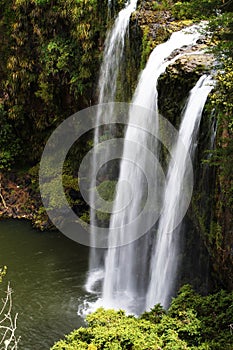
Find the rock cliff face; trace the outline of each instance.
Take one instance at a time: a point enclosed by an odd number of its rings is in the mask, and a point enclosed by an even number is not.
[[[42,207],[40,196],[36,185],[35,189],[35,182],[31,175],[26,173],[22,174],[13,173],[6,175],[0,174],[0,219],[12,218],[13,219],[23,219],[31,221],[34,227],[40,230],[47,230],[52,228],[52,227],[45,212]]]

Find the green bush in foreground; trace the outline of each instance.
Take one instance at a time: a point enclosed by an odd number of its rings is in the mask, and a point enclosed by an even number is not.
[[[233,348],[233,335],[231,331],[233,320],[233,292],[229,292],[221,291],[213,295],[203,297],[195,293],[190,286],[186,285],[181,288],[177,297],[173,299],[169,309],[166,313],[160,305],[156,305],[150,312],[145,312],[139,319],[132,316],[127,316],[124,311],[105,310],[101,308],[87,317],[87,328],[81,328],[74,331],[65,338],[54,345],[51,350],[98,350],[102,349],[117,350],[147,350],[164,349],[168,350],[195,349],[219,350],[224,348],[226,350]]]

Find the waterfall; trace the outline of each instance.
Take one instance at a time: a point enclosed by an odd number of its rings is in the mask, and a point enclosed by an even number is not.
[[[153,130],[158,128],[157,95],[157,82],[160,75],[165,71],[167,66],[181,56],[178,55],[171,59],[167,59],[174,50],[182,48],[183,46],[194,45],[200,36],[197,25],[172,34],[168,41],[157,46],[152,53],[145,68],[140,77],[138,85],[132,101],[133,103],[129,115],[129,124],[126,133],[122,161],[121,160],[120,172],[110,224],[109,239],[109,246],[114,248],[109,248],[106,255],[102,298],[102,302],[105,307],[118,308],[122,308],[126,310],[137,314],[144,310],[146,306],[146,302],[145,297],[148,284],[147,278],[151,252],[151,237],[149,233],[137,241],[136,237],[140,237],[140,231],[141,225],[136,225],[132,226],[128,229],[127,224],[136,219],[143,204],[144,196],[146,191],[144,174],[140,169],[134,166],[140,158],[140,163],[142,170],[148,163],[148,158],[149,152],[142,152],[142,148],[150,148],[151,140],[148,133],[144,132],[139,128],[133,127],[135,115],[135,106],[139,105],[145,108],[141,116],[145,125],[146,130]],[[160,199],[156,198],[158,186],[156,182],[156,174],[157,170],[156,163],[151,171],[154,172],[154,181],[153,188],[149,188],[149,195],[155,198],[154,204]],[[158,146],[156,140],[153,143],[153,151],[158,160]],[[132,191],[125,191],[125,185],[126,180],[130,185]],[[111,228],[117,228],[118,232],[111,235]],[[121,210],[123,203],[131,203],[123,210]],[[135,141],[135,147],[132,148],[129,141]],[[132,243],[125,245],[125,237],[127,237],[127,241]],[[135,194],[131,201],[131,192]],[[149,216],[148,221],[153,220]],[[130,162],[126,160],[130,157]],[[140,140],[140,144],[136,142]],[[151,284],[150,289],[153,289]]]
[[[101,117],[107,121],[107,117],[114,111],[102,103],[113,102],[115,99],[118,75],[124,52],[125,38],[131,14],[136,10],[137,0],[132,0],[127,2],[124,9],[120,11],[111,30],[107,35],[105,42],[105,46],[98,85],[98,91],[99,95],[98,102],[97,125]],[[89,272],[85,287],[88,292],[95,293],[98,287],[98,283],[103,277],[103,251],[95,248],[91,248],[89,264]],[[91,237],[92,247],[95,247],[96,233],[95,227],[96,225],[96,213],[95,209],[96,195],[95,191],[91,190],[90,193],[90,207]],[[91,182],[90,186],[93,190],[96,185],[96,180],[95,175],[97,167],[97,161],[95,151],[94,153],[92,162],[91,177]],[[96,127],[94,135],[94,147],[97,146],[100,141],[100,129]],[[103,164],[105,163],[104,159],[108,160],[108,151],[107,149],[103,156]],[[109,6],[111,3],[109,0]]]
[[[174,287],[177,271],[179,248],[179,226],[177,227],[179,221],[180,213],[183,209],[183,203],[185,196],[184,182],[186,174],[189,170],[189,164],[182,148],[184,146],[192,156],[193,147],[196,143],[200,121],[205,103],[209,93],[213,87],[213,84],[210,77],[204,75],[198,81],[195,86],[191,91],[186,105],[183,114],[182,122],[180,128],[178,140],[172,152],[172,157],[168,170],[166,187],[164,193],[164,198],[163,207],[160,219],[159,224],[153,257],[151,261],[151,277],[147,297],[147,309],[153,307],[156,303],[160,303],[165,307],[169,306],[170,299],[174,291]]]
[[[101,66],[100,72],[100,76],[98,84],[99,96],[98,103],[100,104],[106,102],[112,102],[115,100],[115,96],[117,83],[117,79],[121,63],[124,50],[125,38],[129,23],[130,17],[132,12],[136,10],[137,0],[130,0],[126,5],[124,9],[120,11],[111,30],[108,34],[105,42],[105,46],[103,58],[103,62]]]

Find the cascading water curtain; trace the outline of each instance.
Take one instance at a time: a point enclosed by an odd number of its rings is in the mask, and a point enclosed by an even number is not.
[[[132,0],[127,2],[124,9],[120,11],[112,28],[107,35],[105,42],[105,46],[103,58],[103,62],[101,66],[98,87],[99,96],[98,101],[98,109],[96,121],[97,121],[97,126],[101,117],[107,123],[113,111],[110,105],[109,106],[103,105],[104,103],[113,102],[115,101],[116,90],[117,86],[117,80],[124,52],[125,40],[127,30],[132,12],[136,10],[137,0]],[[89,262],[89,272],[85,287],[87,291],[95,293],[98,288],[98,283],[103,277],[103,251],[95,248],[96,244],[96,212],[95,208],[96,198],[96,192],[92,190],[96,187],[96,179],[97,161],[96,154],[94,151],[91,167],[91,181],[90,188],[92,189],[90,192],[90,207],[91,235],[92,247]],[[96,126],[94,136],[94,149],[101,141],[100,128]],[[101,161],[104,165],[107,162],[109,153],[107,148],[105,149],[101,156],[102,156]],[[109,1],[109,5],[111,5],[111,1]]]
[[[184,110],[180,128],[178,140],[172,152],[172,158],[168,169],[167,182],[164,193],[163,207],[159,223],[156,241],[151,264],[151,277],[147,297],[147,309],[152,308],[156,303],[160,303],[166,308],[168,307],[174,288],[177,272],[180,239],[180,223],[183,216],[184,208],[187,206],[185,192],[186,184],[185,184],[187,173],[192,169],[192,165],[190,161],[190,157],[193,153],[193,147],[196,143],[202,112],[209,94],[213,87],[213,82],[211,77],[205,75],[200,78],[191,92]],[[188,151],[188,153],[184,153],[184,147]]]
[[[135,109],[132,107],[129,117],[129,124],[126,132],[124,149],[120,169],[120,174],[117,187],[117,194],[114,203],[114,213],[111,217],[109,240],[109,247],[116,246],[116,248],[109,248],[105,260],[104,282],[103,287],[102,302],[105,307],[118,308],[123,308],[129,312],[138,314],[146,309],[146,297],[148,285],[145,277],[148,273],[151,253],[151,239],[149,233],[142,238],[130,244],[123,246],[126,237],[136,237],[140,236],[140,225],[133,227],[127,225],[128,222],[133,221],[140,211],[144,198],[143,188],[145,179],[143,173],[137,169],[138,160],[139,158],[141,167],[145,167],[148,162],[149,151],[147,154],[141,152],[141,146],[148,148],[150,143],[150,132],[143,133],[140,128],[136,128],[132,127],[135,113]],[[146,130],[158,129],[159,125],[157,101],[157,82],[160,75],[165,71],[166,67],[180,57],[180,54],[169,60],[167,59],[174,50],[188,45],[193,46],[201,35],[196,25],[192,27],[172,34],[171,38],[166,42],[156,47],[150,56],[147,65],[142,73],[135,93],[132,101],[134,105],[139,105],[145,108],[142,113],[141,117],[144,121]],[[124,183],[125,179],[129,182],[134,192],[133,201],[121,212],[122,203],[128,203],[130,199],[130,195],[125,189]],[[149,191],[153,192],[153,196],[155,199],[154,206],[159,201],[156,181],[157,177],[156,168],[151,170],[154,174],[154,182]],[[158,149],[156,141],[153,146],[153,152],[158,159]],[[135,141],[135,148],[131,150],[129,141]],[[117,234],[114,229],[112,235],[110,230],[119,227]],[[130,158],[131,164],[126,160]],[[132,164],[137,165],[132,168]],[[136,144],[139,140],[140,144]]]
[[[135,241],[132,237],[140,237],[140,225],[127,230],[127,224],[137,216],[140,211],[144,200],[145,180],[143,173],[135,169],[132,164],[136,164],[140,158],[142,167],[148,163],[148,155],[141,152],[138,142],[145,148],[150,148],[151,144],[149,133],[143,132],[136,128],[132,127],[131,123],[134,119],[135,105],[144,107],[141,117],[144,121],[146,130],[159,130],[158,102],[157,83],[160,76],[165,71],[167,66],[176,60],[182,55],[177,55],[169,60],[169,56],[176,50],[186,46],[193,46],[201,36],[198,26],[193,26],[172,34],[167,42],[157,46],[151,54],[145,69],[142,73],[132,101],[133,104],[129,112],[129,124],[127,128],[120,167],[120,171],[109,229],[109,246],[105,256],[103,252],[92,247],[90,258],[90,267],[86,287],[87,291],[96,293],[100,280],[102,285],[102,295],[97,306],[102,306],[114,308],[122,308],[129,312],[137,314],[152,306],[157,302],[161,302],[165,306],[171,294],[173,284],[167,281],[168,276],[165,272],[163,288],[168,289],[164,298],[158,290],[154,294],[156,279],[153,267],[156,263],[158,252],[162,247],[158,232],[155,245],[151,239],[152,235],[148,234]],[[124,50],[124,43],[131,13],[136,9],[137,1],[130,1],[119,14],[111,31],[107,36],[105,46],[103,63],[101,69],[99,83],[99,106],[97,116],[97,123],[100,119],[108,122],[108,118],[113,112],[112,105],[103,105],[103,103],[115,101],[118,74]],[[130,197],[123,184],[126,179],[135,191],[134,201],[122,211],[122,203],[128,203]],[[92,246],[95,247],[96,232],[95,227],[96,223],[95,210],[91,209],[92,239]],[[162,200],[156,192],[158,187],[156,182],[157,166],[153,170],[155,177],[153,187],[155,202]],[[99,128],[95,128],[94,147],[100,142],[102,136]],[[92,170],[92,174],[95,175],[98,164],[96,156],[94,151]],[[159,159],[158,142],[153,140],[153,151]],[[103,165],[108,159],[108,148],[101,155]],[[96,197],[95,192],[92,190],[90,200],[93,209]],[[91,188],[96,187],[96,177],[92,176]],[[175,264],[175,260],[169,259],[164,266]],[[133,150],[129,147],[129,141],[136,143]],[[125,245],[125,236],[130,243]],[[177,250],[174,244],[173,257]],[[131,164],[127,163],[126,158],[131,159]],[[165,189],[164,204],[166,196],[167,186]],[[148,276],[149,269],[151,271],[149,281]],[[165,212],[163,204],[162,216]],[[160,230],[161,220],[158,225]],[[169,166],[169,175],[171,171]]]

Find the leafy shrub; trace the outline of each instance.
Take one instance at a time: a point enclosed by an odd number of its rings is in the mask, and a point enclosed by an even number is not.
[[[87,328],[81,328],[73,332],[64,339],[53,346],[52,350],[76,350],[80,349],[95,350],[105,349],[114,350],[156,350],[160,349],[173,350],[190,349],[217,350],[224,349],[228,350],[232,349],[233,343],[233,338],[229,327],[233,319],[233,293],[228,293],[224,291],[211,295],[203,297],[195,293],[190,286],[186,285],[181,288],[177,298],[173,299],[169,309],[166,313],[160,305],[156,305],[150,312],[146,312],[139,318],[132,316],[127,316],[123,310],[118,311],[99,309],[95,312],[87,317]]]
[[[233,343],[233,337],[229,327],[232,323],[233,319],[233,292],[221,291],[215,294],[202,297],[194,292],[189,285],[184,285],[181,289],[177,297],[172,302],[168,312],[171,317],[179,317],[180,313],[190,310],[194,310],[198,319],[201,321],[201,331],[199,335],[201,343],[207,341],[210,346],[210,349],[218,350],[223,349],[232,349]]]
[[[172,12],[173,16],[177,19],[208,19],[210,15],[211,16],[217,15],[216,14],[216,12],[222,4],[222,0],[192,0],[188,1],[180,1],[176,2],[172,8]]]

